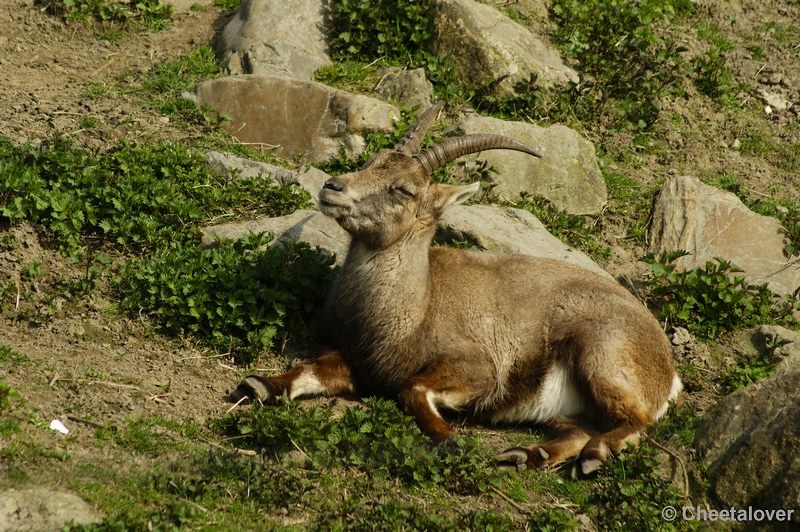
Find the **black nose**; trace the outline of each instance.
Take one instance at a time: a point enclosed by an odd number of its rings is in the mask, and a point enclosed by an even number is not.
[[[328,189],[339,192],[343,192],[344,188],[343,184],[336,178],[331,178],[325,182],[323,188]]]

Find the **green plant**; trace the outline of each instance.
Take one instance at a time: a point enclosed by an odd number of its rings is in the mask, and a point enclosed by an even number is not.
[[[195,239],[199,233],[195,225],[221,215],[231,218],[261,214],[281,215],[307,205],[310,195],[296,186],[277,186],[264,179],[232,180],[208,171],[200,154],[191,152],[179,144],[136,145],[124,142],[118,147],[96,154],[78,147],[61,135],[46,140],[39,149],[29,145],[15,147],[6,139],[0,139],[0,217],[13,224],[22,219],[41,224],[53,233],[62,250],[71,255],[84,246],[90,236],[94,246],[107,243],[124,250],[152,250],[159,247]]]
[[[11,400],[20,400],[20,397],[17,391],[10,386],[5,380],[0,380],[0,413],[4,413],[6,411],[11,409]]]
[[[172,6],[168,4],[163,4],[156,0],[136,0],[117,2],[110,0],[45,0],[46,7],[52,11],[62,13],[70,19],[91,22],[96,32],[106,38],[113,39],[118,35],[118,28],[126,29],[146,29],[152,31],[160,31],[166,28],[172,16]]]
[[[461,79],[449,56],[437,57],[423,50],[422,45],[430,38],[429,27],[431,3],[423,0],[413,0],[399,3],[388,0],[337,0],[331,4],[331,23],[329,34],[333,60],[338,61],[352,61],[371,64],[377,60],[389,65],[425,68],[427,76],[434,86],[434,92],[437,96],[455,101],[464,101],[471,95],[470,88]]]
[[[383,57],[405,61],[430,38],[428,18],[431,7],[430,3],[420,0],[412,0],[400,3],[383,0],[376,1],[362,0],[335,0],[331,6],[332,25],[330,30],[331,40],[330,45],[335,55],[364,59]]]
[[[104,253],[99,253],[95,255],[93,251],[89,248],[74,255],[70,255],[67,260],[67,264],[77,264],[83,261],[84,271],[82,277],[66,279],[62,279],[58,285],[63,295],[67,299],[84,296],[91,293],[95,290],[98,280],[102,278],[104,272],[104,268],[111,263],[111,259]]]
[[[568,110],[581,117],[581,121],[601,121],[616,129],[630,128],[636,131],[648,131],[656,124],[660,115],[659,101],[678,89],[683,63],[675,43],[656,32],[657,25],[667,17],[680,17],[694,12],[695,8],[689,0],[646,0],[642,1],[626,0],[603,1],[556,0],[552,3],[551,12],[558,26],[552,32],[553,39],[566,55],[580,62],[580,68],[589,78],[568,88],[568,105],[561,96],[561,103],[555,106],[562,115]]]
[[[130,261],[114,284],[123,307],[135,313],[145,312],[166,332],[173,334],[189,334],[227,351],[233,351],[238,363],[251,362],[260,350],[271,348],[276,337],[289,335],[295,338],[308,338],[313,328],[316,312],[335,273],[332,267],[335,257],[326,257],[303,243],[267,246],[273,236],[251,235],[236,242],[221,241],[215,249],[200,249],[194,246],[173,246],[163,254],[150,259]]]
[[[577,532],[580,528],[580,523],[576,517],[568,511],[555,508],[546,508],[531,515],[527,522],[530,526],[532,530],[536,530],[542,532]]]
[[[227,10],[231,10],[238,9],[241,3],[241,0],[213,0],[212,4],[217,7]]]
[[[703,268],[697,267],[688,271],[676,271],[675,261],[689,253],[681,250],[663,253],[657,258],[650,254],[640,259],[651,265],[652,273],[645,281],[651,288],[651,293],[661,304],[661,312],[670,324],[683,326],[699,337],[713,339],[720,333],[759,323],[793,323],[792,313],[795,303],[790,299],[782,300],[771,292],[766,285],[750,285],[740,276],[733,275],[742,272],[740,268],[721,258],[707,262]]]
[[[658,531],[695,530],[701,526],[696,522],[678,520],[674,522],[666,521],[662,516],[662,510],[666,507],[680,508],[685,504],[684,499],[673,486],[670,481],[659,476],[655,449],[645,444],[635,448],[631,446],[614,460],[608,461],[598,474],[590,501],[596,524],[599,530],[637,531],[642,530]]]
[[[344,469],[356,467],[375,482],[387,480],[398,481],[408,486],[429,487],[440,486],[453,493],[470,494],[484,493],[496,480],[498,474],[486,465],[491,459],[473,438],[460,438],[447,444],[434,446],[416,427],[411,418],[401,413],[395,403],[380,399],[366,399],[365,408],[349,407],[339,421],[333,421],[330,409],[301,406],[293,402],[279,400],[276,406],[255,407],[248,413],[227,421],[238,434],[246,436],[248,445],[259,447],[279,457],[291,450],[300,449],[314,469],[321,470],[332,467]]]

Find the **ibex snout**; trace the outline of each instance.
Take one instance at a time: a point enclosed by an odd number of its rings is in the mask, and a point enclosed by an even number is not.
[[[323,189],[331,190],[337,192],[344,192],[344,186],[340,179],[334,177],[324,182]]]

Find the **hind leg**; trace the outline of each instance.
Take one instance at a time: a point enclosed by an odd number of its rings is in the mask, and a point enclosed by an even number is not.
[[[520,471],[541,467],[552,467],[568,461],[579,455],[589,441],[590,441],[600,433],[586,429],[566,420],[555,420],[545,424],[544,429],[554,437],[545,442],[527,447],[510,449],[500,454],[498,458],[501,462],[513,464]]]
[[[610,400],[606,400],[600,406],[600,411],[605,413],[603,421],[613,427],[610,431],[596,435],[589,440],[580,452],[575,468],[583,475],[588,475],[599,469],[604,462],[617,455],[626,448],[628,444],[638,445],[642,432],[653,419],[653,418],[637,400],[620,398],[618,402],[612,405]]]

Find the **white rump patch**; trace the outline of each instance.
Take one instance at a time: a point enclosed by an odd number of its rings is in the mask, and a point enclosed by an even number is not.
[[[537,395],[533,398],[524,401],[513,406],[509,409],[494,416],[493,422],[544,422],[556,419],[575,416],[586,410],[586,402],[566,369],[561,364],[555,364],[550,370],[543,382]]]
[[[668,398],[654,416],[654,420],[660,419],[667,411],[669,406],[669,402],[674,401],[683,388],[683,386],[677,374],[675,374],[672,383],[670,391]]]
[[[313,395],[323,395],[328,393],[328,389],[324,386],[313,372],[307,368],[304,372],[291,383],[291,387],[289,391],[289,398],[294,399],[300,396]]]

